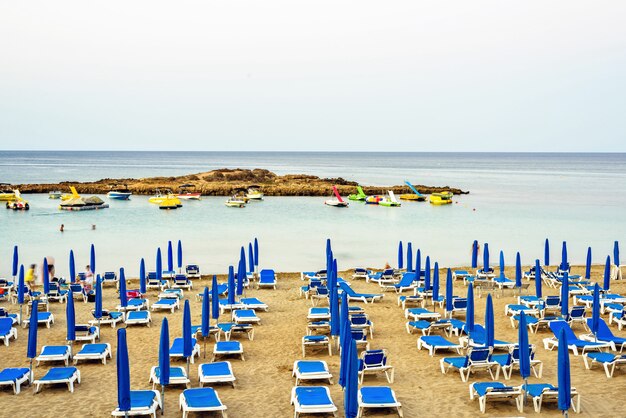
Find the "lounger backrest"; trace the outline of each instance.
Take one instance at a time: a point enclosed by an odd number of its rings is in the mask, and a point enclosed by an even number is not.
[[[105,281],[106,280],[115,280],[116,277],[115,272],[105,272],[103,277]]]
[[[416,274],[411,272],[404,274],[400,282],[399,283],[400,286],[408,286],[412,284],[416,279]]]
[[[571,308],[570,313],[570,318],[584,318],[585,314],[585,308],[582,306],[575,306]]]
[[[186,283],[187,282],[187,278],[186,275],[182,274],[176,274],[175,279],[174,277],[175,282],[181,282],[181,281]]]
[[[465,298],[454,298],[452,302],[453,309],[466,309],[467,307],[467,299]]]
[[[611,340],[615,338],[614,334],[612,332],[606,323],[601,317],[599,320],[598,333],[597,335],[599,340]],[[588,318],[587,321],[589,327],[591,327],[592,318]]]
[[[359,341],[363,341],[367,339],[367,334],[364,330],[360,329],[351,329],[351,333],[352,339],[353,339],[358,342]]]
[[[350,296],[352,296],[356,294],[356,292],[345,282],[339,282],[339,284],[340,288]]]
[[[394,270],[392,269],[386,269],[382,272],[382,276],[385,277],[392,277],[394,274]]]
[[[3,308],[0,308],[0,317],[7,317],[8,315],[7,311]]]
[[[548,307],[555,307],[560,306],[560,297],[558,296],[547,296],[545,300],[545,305]]]
[[[187,265],[186,268],[186,272],[189,274],[195,274],[199,273],[199,267],[196,265]]]
[[[578,340],[568,323],[564,321],[561,320],[557,321],[553,321],[549,322],[550,329],[558,339],[561,329],[565,329],[565,335],[567,342],[574,341]]]
[[[366,367],[371,367],[382,366],[386,365],[387,359],[386,353],[382,350],[368,350],[370,351],[365,351],[362,355],[363,362]]]
[[[315,288],[323,285],[321,280],[311,280],[309,284],[310,289],[311,288]]]
[[[470,362],[473,363],[481,363],[486,362],[489,360],[491,353],[491,349],[487,348],[474,348],[469,352],[468,357]]]
[[[3,317],[5,318],[0,318],[0,335],[5,335],[9,333],[11,329],[13,323],[11,318]]]
[[[365,314],[355,314],[351,316],[350,317],[350,321],[352,325],[364,325],[368,324],[368,316]]]
[[[74,293],[81,293],[83,288],[82,287],[80,284],[70,284],[70,290]]]
[[[260,281],[263,282],[267,283],[272,282],[275,280],[275,274],[274,270],[270,269],[262,269],[260,273]]]
[[[147,278],[150,282],[151,281],[157,280],[157,276],[156,272],[149,272]]]
[[[363,268],[355,268],[355,274],[367,274],[367,270]]]
[[[327,287],[325,286],[320,286],[316,288],[317,290],[317,295],[328,295],[329,293],[329,291]]]

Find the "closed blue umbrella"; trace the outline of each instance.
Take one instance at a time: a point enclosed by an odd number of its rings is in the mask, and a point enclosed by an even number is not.
[[[607,256],[605,265],[604,276],[604,280],[603,287],[606,292],[610,289],[610,279],[611,261],[610,256]]]
[[[216,324],[219,317],[220,312],[219,305],[219,299],[218,284],[217,280],[216,275],[213,275],[212,285],[211,290],[211,308],[212,312],[211,313],[213,317],[216,321]]]
[[[542,297],[542,285],[541,270],[540,261],[537,259],[535,263],[535,280],[536,294],[537,298],[541,299]]]
[[[248,266],[249,272],[253,273],[255,271],[254,266],[254,255],[252,243],[249,243],[248,246]]]
[[[174,270],[173,255],[173,251],[172,242],[168,240],[167,255],[167,270],[171,272],[172,271]]]
[[[485,317],[486,345],[488,347],[494,347],[494,336],[495,332],[494,325],[494,319],[493,304],[491,294],[488,294],[486,301]]]
[[[563,241],[562,248],[562,254],[561,267],[560,265],[561,270],[569,270],[568,265],[568,261],[567,246],[566,241]]]
[[[446,311],[448,312],[452,312],[453,308],[452,300],[453,298],[453,287],[451,269],[449,268],[447,269],[446,284],[446,297],[445,295]]]
[[[244,273],[247,266],[245,249],[244,246],[241,246],[240,249],[240,261],[243,263]]]
[[[416,278],[418,281],[421,280],[421,252],[419,248],[417,249],[415,264]]]
[[[522,272],[521,261],[521,257],[519,252],[517,252],[516,257],[515,278],[515,286],[519,288],[521,291],[522,283]]]
[[[467,298],[466,320],[465,329],[466,333],[472,332],[474,328],[474,303],[473,286],[471,283],[468,285]]]
[[[403,258],[403,246],[402,241],[399,241],[398,250],[398,269],[403,269],[404,265]]]
[[[161,249],[159,248],[157,249],[156,260],[156,272],[157,280],[161,281],[162,277],[162,260]]]
[[[182,272],[183,260],[183,251],[182,244],[181,240],[178,240],[177,249],[177,266],[179,270],[179,274],[180,273]]]
[[[588,247],[586,261],[585,276],[583,276],[587,279],[590,279],[591,274],[592,256],[592,252],[591,247]]]
[[[127,346],[126,329],[121,327],[117,332],[117,351],[116,355],[117,375],[118,408],[120,411],[127,412],[131,410],[130,379],[130,372],[128,350]]]
[[[613,260],[616,266],[619,266],[620,264],[619,249],[619,245],[618,241],[615,241],[614,244],[614,249],[613,253],[614,257]]]
[[[549,241],[546,237],[544,248],[544,264],[545,266],[549,266],[550,264],[550,250]]]
[[[413,268],[413,259],[412,248],[412,244],[410,241],[407,246],[407,272],[411,272]]]
[[[568,274],[564,273],[562,281],[561,294],[561,313],[563,317],[567,320],[569,312],[569,281]]]
[[[67,301],[66,310],[67,335],[67,341],[72,342],[76,340],[75,329],[75,314],[74,301],[73,297],[68,297]]]
[[[234,270],[233,266],[229,266],[228,279],[227,287],[228,289],[228,304],[231,305],[235,304],[236,287],[235,283]]]
[[[127,307],[128,302],[127,295],[126,283],[125,272],[124,267],[120,268],[119,286],[119,290],[120,306],[123,308]]]
[[[69,265],[70,279],[71,283],[74,283],[76,279],[75,261],[74,256],[73,250],[70,250],[69,259]]]
[[[472,251],[471,266],[473,269],[477,268],[478,258],[478,241],[476,240],[475,239],[472,245]]]
[[[501,249],[499,256],[499,264],[500,274],[500,278],[505,278],[505,267],[504,254],[502,250]]]
[[[563,411],[566,417],[571,404],[571,385],[570,368],[569,355],[566,335],[565,333],[565,329],[561,329],[559,335],[557,371],[558,377],[558,408]]]
[[[92,273],[95,274],[96,274],[96,257],[95,248],[94,244],[91,244],[90,253],[90,268]]]
[[[183,355],[187,361],[187,375],[189,375],[189,366],[190,360],[193,350],[193,345],[191,327],[191,314],[190,310],[189,299],[185,300],[183,315],[182,331],[183,337]]]
[[[593,297],[592,313],[591,324],[591,330],[594,336],[597,343],[597,334],[599,330],[600,312],[600,300],[599,296],[600,292],[599,286],[596,282],[594,286]]]
[[[18,285],[17,289],[18,293],[17,297],[17,301],[20,306],[20,326],[22,323],[22,319],[23,317],[22,312],[24,301],[24,296],[26,289],[25,290],[24,275],[24,266],[20,265],[18,280]]]
[[[97,275],[96,278],[95,295],[95,299],[94,316],[98,321],[98,329],[100,329],[100,321],[103,315],[102,308],[102,285],[100,275]]]
[[[344,402],[345,418],[356,418],[358,411],[358,375],[359,363],[357,353],[356,341],[352,340],[351,339],[349,347],[348,362],[346,377],[346,384],[344,390]]]
[[[165,402],[164,403],[165,386],[170,385],[170,375],[171,371],[170,365],[169,342],[169,328],[167,318],[163,318],[162,322],[159,346],[159,381],[161,385],[161,397],[163,401],[161,411],[161,415],[163,415]]]
[[[143,258],[142,258],[140,262],[140,271],[139,275],[140,281],[140,293],[143,295],[147,293],[146,273],[145,270],[145,262]]]
[[[238,296],[242,296],[244,287],[244,282],[246,278],[245,263],[245,259],[240,259],[238,267],[236,292]]]
[[[258,270],[259,260],[259,250],[258,241],[256,237],[255,236],[254,243],[254,263],[256,270]]]
[[[18,264],[19,260],[18,251],[18,246],[16,245],[15,244],[13,252],[12,265],[12,275],[15,280],[16,275],[17,277],[18,271]]]
[[[49,292],[49,278],[48,263],[46,258],[44,258],[43,263],[43,291],[46,296]]]
[[[439,300],[439,267],[438,262],[434,262],[433,279],[433,287],[432,296],[433,304],[434,306],[434,302]]]
[[[527,380],[530,375],[530,354],[528,337],[527,322],[526,317],[523,311],[520,314],[518,338],[519,358],[520,373],[521,377],[525,380],[525,384],[527,385]]]
[[[37,317],[38,307],[39,301],[37,300],[32,301],[31,318],[29,324],[29,330],[27,346],[27,356],[30,360],[30,373],[31,381],[33,381],[32,363],[33,359],[37,357],[37,332],[38,322]]]
[[[337,277],[337,259],[333,260],[332,276],[332,280],[330,283],[329,292],[329,296],[331,319],[331,328],[330,330],[331,336],[335,337],[340,335],[340,328],[339,307],[338,300]]]
[[[331,240],[328,238],[326,242],[326,253],[327,259],[332,250],[331,244]]]
[[[209,336],[210,328],[210,309],[211,311],[209,296],[209,291],[207,287],[205,287],[203,292],[201,326],[201,333],[203,337],[204,343],[204,358],[206,358],[206,341]]]
[[[426,257],[425,266],[424,289],[427,291],[431,289],[431,276],[430,261],[430,257],[428,256]]]
[[[345,316],[342,320],[343,325],[342,326],[344,332],[341,337],[340,341],[341,345],[340,360],[340,370],[339,379],[338,383],[345,389],[347,378],[348,366],[348,362],[349,348],[352,343],[351,325],[348,316]]]
[[[488,243],[485,243],[484,245],[483,256],[483,271],[485,272],[489,271],[490,267],[488,266],[490,265],[489,260],[489,252]]]

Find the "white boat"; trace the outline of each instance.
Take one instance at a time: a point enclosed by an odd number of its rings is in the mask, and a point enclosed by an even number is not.
[[[329,206],[340,207],[348,207],[349,203],[343,200],[340,195],[336,187],[337,186],[333,186],[333,191],[335,195],[335,199],[329,199],[325,201],[325,204]]]
[[[264,195],[260,190],[260,186],[256,185],[249,185],[247,191],[246,196],[248,199],[255,200],[263,200]]]
[[[241,208],[245,207],[246,202],[237,198],[233,197],[224,202],[227,207],[234,207]]]
[[[131,193],[129,189],[125,186],[122,188],[120,188],[112,186],[112,190],[111,190],[107,193],[107,197],[110,199],[121,200],[128,200],[132,193]]]
[[[177,196],[179,199],[190,200],[200,200],[201,198],[201,193],[195,191],[195,186],[191,184],[184,184],[179,187],[180,190]]]
[[[159,205],[165,201],[170,205],[174,203],[181,208],[182,204],[176,195],[175,195],[168,189],[156,189],[155,196],[149,198],[148,201],[151,203]]]
[[[60,199],[63,193],[60,191],[56,190],[54,191],[50,191],[49,194],[49,199]]]

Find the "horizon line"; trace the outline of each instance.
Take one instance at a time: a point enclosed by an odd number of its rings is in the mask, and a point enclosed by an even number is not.
[[[315,153],[360,154],[598,154],[626,154],[626,151],[344,151],[304,150],[293,151],[295,150],[192,150],[147,150],[139,149],[135,150],[113,149],[20,149],[0,149],[0,152],[67,152],[71,153],[86,152],[135,152],[158,153],[168,152],[171,153],[190,153],[194,152],[209,153],[213,152],[218,153]]]

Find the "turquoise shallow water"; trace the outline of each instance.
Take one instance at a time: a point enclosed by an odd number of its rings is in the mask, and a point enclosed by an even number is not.
[[[86,265],[90,243],[96,244],[99,272],[124,266],[130,275],[137,275],[140,257],[145,257],[149,270],[153,265],[157,245],[165,250],[168,241],[182,239],[186,262],[199,262],[204,272],[224,273],[228,265],[237,262],[240,246],[258,237],[261,248],[261,265],[287,271],[322,268],[325,239],[330,236],[341,269],[357,265],[382,266],[386,261],[395,264],[398,240],[411,241],[443,266],[468,264],[471,241],[489,242],[494,263],[501,248],[509,264],[518,250],[526,264],[543,255],[543,242],[546,237],[552,239],[552,260],[560,258],[560,242],[567,239],[571,261],[583,264],[587,246],[593,246],[594,262],[600,263],[611,253],[614,240],[624,241],[626,234],[626,156],[622,155],[443,154],[262,154],[219,153],[198,155],[174,154],[176,164],[167,168],[158,167],[158,161],[166,161],[166,155],[159,153],[97,153],[74,156],[72,164],[65,165],[58,153],[38,153],[34,156],[25,152],[4,154],[0,171],[2,181],[27,182],[98,179],[102,177],[141,177],[150,175],[199,172],[222,166],[265,167],[280,173],[304,172],[326,176],[340,176],[372,184],[401,184],[404,177],[425,184],[458,186],[471,191],[470,195],[456,197],[456,204],[446,207],[436,207],[426,203],[406,202],[399,208],[388,208],[352,203],[347,210],[323,206],[324,198],[292,197],[270,197],[241,209],[226,208],[222,197],[206,198],[198,202],[187,202],[177,211],[163,211],[148,203],[146,196],[133,196],[129,202],[111,201],[109,209],[85,212],[62,212],[57,209],[58,201],[49,200],[46,195],[28,195],[32,209],[26,213],[1,210],[0,275],[9,275],[13,244],[19,244],[21,263],[39,262],[46,255],[55,257],[60,274],[66,274],[69,250],[74,249],[78,266]],[[60,224],[65,224],[65,233],[58,232]]]

